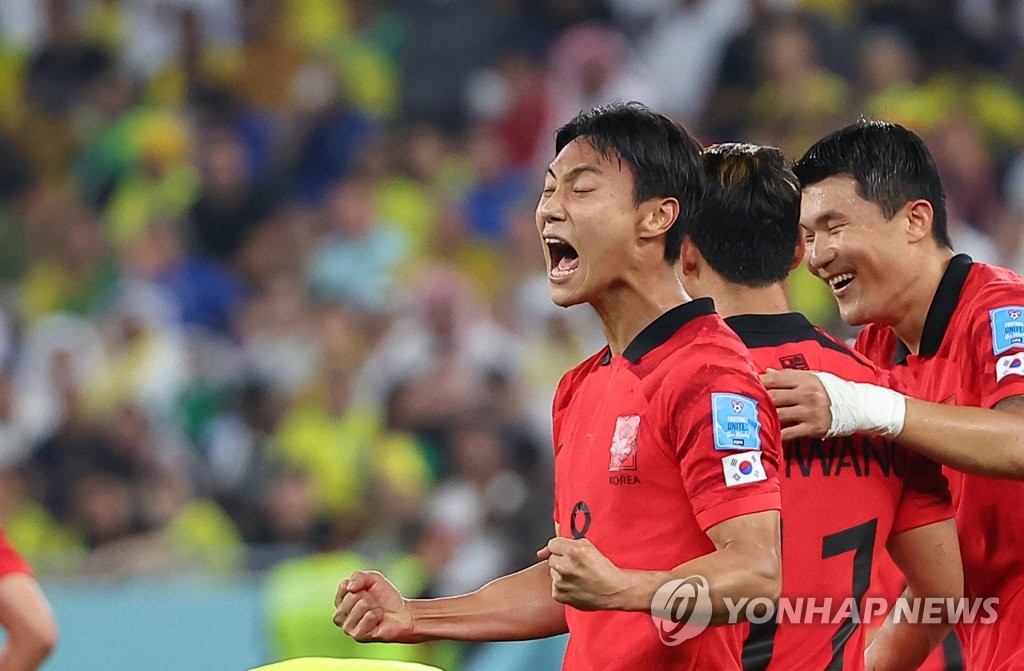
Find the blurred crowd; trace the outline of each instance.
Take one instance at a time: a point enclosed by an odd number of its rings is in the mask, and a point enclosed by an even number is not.
[[[604,344],[598,326],[585,309],[561,310],[550,304],[533,211],[556,127],[581,109],[614,99],[637,99],[674,116],[705,142],[743,140],[777,145],[795,159],[816,138],[863,115],[902,122],[925,136],[937,158],[947,187],[953,243],[977,259],[1024,270],[1024,2],[997,0],[27,0],[5,0],[0,5],[0,523],[41,574],[114,578],[175,572],[263,570],[288,559],[342,549],[370,558],[415,557],[424,594],[455,594],[527,564],[551,533],[549,405],[560,374]],[[794,303],[818,323],[844,334],[822,285],[801,269],[791,279]]]

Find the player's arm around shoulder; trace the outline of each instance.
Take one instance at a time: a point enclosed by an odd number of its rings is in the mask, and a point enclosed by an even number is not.
[[[827,373],[787,370],[767,372],[762,380],[769,389],[783,425],[783,439],[834,437],[862,433],[889,437],[931,459],[967,473],[991,477],[1024,480],[1024,386],[1016,393],[1006,396],[994,396],[991,407],[958,406],[921,400],[878,385],[851,382]],[[1024,371],[1024,348],[1021,349],[1019,364]],[[989,375],[994,378],[999,374],[993,370]]]

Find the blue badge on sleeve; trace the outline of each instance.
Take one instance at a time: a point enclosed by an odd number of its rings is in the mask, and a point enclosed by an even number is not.
[[[1007,306],[990,310],[990,314],[993,344],[993,352],[997,355],[1015,348],[1024,348],[1024,307],[1018,306]]]
[[[742,395],[725,393],[711,393],[713,416],[715,450],[761,450],[760,426],[757,410],[758,401]]]

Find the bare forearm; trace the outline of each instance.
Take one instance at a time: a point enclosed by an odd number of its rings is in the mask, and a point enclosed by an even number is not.
[[[763,547],[754,552],[738,552],[731,545],[664,572],[636,571],[626,571],[629,587],[625,592],[624,610],[649,610],[656,591],[668,581],[697,575],[702,576],[708,581],[712,607],[711,624],[723,624],[728,621],[729,611],[726,599],[735,605],[742,600],[764,597],[777,601],[781,587],[781,570],[777,549],[773,547]]]
[[[897,440],[902,444],[936,461],[968,473],[993,477],[1024,479],[1024,418],[1012,412],[972,407],[952,406],[926,402],[908,397],[905,425]]]
[[[951,625],[945,617],[941,623],[911,623],[903,619],[897,622],[891,615],[866,650],[865,657],[867,671],[911,671],[918,668],[925,660],[933,649],[938,646],[951,629]],[[912,590],[907,589],[901,598],[909,600],[914,598]]]
[[[923,625],[909,624],[905,622],[895,623],[889,621],[883,626],[865,652],[866,671],[907,671],[918,668],[925,660],[933,647],[930,635],[925,631]]]
[[[552,597],[550,573],[547,562],[541,562],[520,572],[502,577],[467,595],[427,600],[410,600],[408,604],[414,620],[414,641],[445,639],[469,641],[501,641],[535,639],[566,633],[565,607]]]

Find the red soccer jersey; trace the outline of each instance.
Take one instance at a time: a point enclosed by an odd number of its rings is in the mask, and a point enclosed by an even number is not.
[[[860,333],[856,348],[874,361],[891,369],[893,375],[912,395],[933,402],[989,408],[1010,397],[1024,394],[1024,278],[1002,268],[975,263],[966,255],[957,255],[950,261],[927,314],[918,355],[910,354],[889,328],[871,324]],[[966,596],[979,598],[998,597],[997,622],[990,624],[965,624],[957,626],[967,669],[1004,669],[1024,667],[1024,583],[1024,522],[1018,511],[1024,499],[1024,483],[964,474],[949,468],[943,469],[950,482],[964,565]]]
[[[563,537],[586,537],[619,568],[665,571],[716,550],[705,530],[732,517],[781,508],[777,471],[780,441],[778,419],[744,346],[716,313],[709,298],[674,307],[645,328],[619,357],[606,349],[565,374],[557,389],[554,406],[555,486],[555,517]],[[659,669],[738,669],[745,624],[713,627],[676,646],[664,645],[648,612],[588,611],[565,608],[570,637],[563,668],[569,671]]]
[[[783,506],[783,598],[814,599],[817,604],[830,603],[829,616],[809,623],[794,623],[792,614],[779,610],[780,622],[753,626],[744,647],[744,669],[863,669],[866,629],[850,617],[840,617],[840,604],[854,600],[862,610],[865,596],[880,595],[879,568],[887,561],[886,543],[891,534],[951,518],[950,495],[939,466],[884,439],[858,435],[827,440],[784,441],[780,478]],[[825,371],[851,381],[885,384],[889,376],[854,351],[816,329],[802,314],[742,315],[726,319],[750,350],[759,370],[786,368]]]

